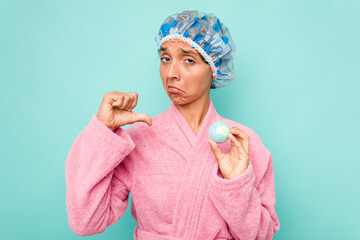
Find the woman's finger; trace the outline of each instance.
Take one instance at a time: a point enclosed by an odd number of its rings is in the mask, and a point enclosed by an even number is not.
[[[132,100],[130,96],[130,94],[129,96],[126,92],[125,95],[125,97],[123,107],[122,111],[123,110],[127,111],[131,104]]]
[[[250,140],[249,136],[242,131],[238,128],[236,127],[232,127],[231,129],[231,133],[235,134],[237,138],[238,137],[239,137],[241,142],[242,142],[242,145],[246,151],[244,152],[248,153],[249,151],[249,146]]]
[[[131,107],[128,109],[130,110],[134,109],[136,107],[138,99],[138,94],[135,92],[130,92],[131,96],[132,94],[133,101]]]
[[[126,97],[122,95],[120,96],[114,96],[113,99],[116,103],[116,107],[119,109],[123,109],[125,98]]]
[[[240,148],[242,144],[241,143],[239,139],[235,137],[231,132],[228,136],[229,138],[233,143],[233,145],[234,143],[236,147]]]
[[[239,157],[241,154],[241,150],[239,149],[241,149],[238,145],[238,143],[236,143],[237,140],[233,135],[229,134],[229,138],[231,142],[232,146],[231,148],[231,152],[239,159],[240,159]]]
[[[127,107],[129,103],[129,99],[130,100],[128,95],[125,93],[124,98],[123,104],[122,105],[122,109],[120,110],[126,110]]]
[[[247,153],[247,152],[244,147],[241,141],[236,137],[230,133],[229,136],[229,138],[234,145],[235,143],[235,145],[239,150],[239,152],[246,153]]]
[[[250,137],[238,128],[236,127],[232,127],[231,129],[231,133],[235,134],[239,136],[244,139],[246,139]]]

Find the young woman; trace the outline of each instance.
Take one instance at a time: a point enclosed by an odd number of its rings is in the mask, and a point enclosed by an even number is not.
[[[234,78],[233,59],[235,52],[235,46],[228,30],[214,14],[207,14],[197,11],[184,11],[168,17],[162,25],[156,39],[160,61],[160,73],[164,89],[172,102],[169,109],[152,118],[146,114],[133,112],[138,100],[138,93],[113,91],[105,94],[98,112],[75,140],[67,158],[65,171],[67,191],[66,200],[70,227],[78,235],[91,235],[103,232],[108,226],[117,222],[127,209],[129,192],[132,192],[131,213],[137,223],[134,233],[134,239],[142,240],[159,239],[235,239],[239,240],[262,239],[271,239],[281,226],[275,211],[275,191],[272,155],[265,147],[256,132],[241,124],[222,117],[217,113],[209,96],[210,90],[227,86]],[[231,127],[231,131],[226,142],[218,144],[209,138],[209,128],[215,121],[223,121]],[[124,125],[136,123],[123,129]]]

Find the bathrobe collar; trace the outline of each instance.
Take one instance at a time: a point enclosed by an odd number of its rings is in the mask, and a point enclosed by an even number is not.
[[[207,191],[209,182],[208,180],[212,170],[217,166],[217,162],[208,142],[209,136],[208,132],[209,128],[214,122],[223,119],[217,113],[214,107],[211,98],[208,110],[204,118],[199,131],[197,135],[194,134],[191,127],[181,113],[176,107],[174,103],[171,103],[169,110],[169,115],[172,127],[169,136],[172,136],[174,142],[177,148],[182,150],[182,154],[185,154],[186,165],[177,197],[175,210],[172,222],[172,230],[175,235],[184,239],[191,239],[193,234],[196,232],[197,220],[201,211],[195,210],[200,208],[202,203],[207,196]]]

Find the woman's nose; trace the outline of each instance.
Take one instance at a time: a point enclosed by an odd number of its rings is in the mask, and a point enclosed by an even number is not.
[[[179,79],[180,77],[179,65],[176,61],[172,61],[174,62],[171,62],[168,73],[168,78],[171,79]]]

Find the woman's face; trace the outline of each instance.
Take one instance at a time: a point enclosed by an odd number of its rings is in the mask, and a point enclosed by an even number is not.
[[[179,39],[172,39],[163,43],[160,49],[160,73],[165,91],[166,91],[172,102],[179,105],[190,103],[202,97],[208,97],[212,80],[212,73],[209,64],[205,62],[200,54],[187,43]],[[173,86],[181,90],[178,91],[168,87]]]

